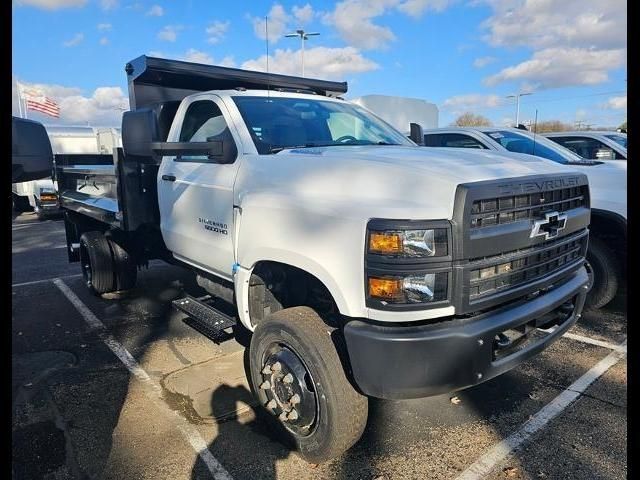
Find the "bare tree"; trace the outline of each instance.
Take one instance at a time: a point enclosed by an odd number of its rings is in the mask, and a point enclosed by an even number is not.
[[[452,125],[459,126],[491,126],[492,124],[490,120],[482,115],[474,114],[470,112],[465,112],[456,118]]]
[[[537,133],[552,132],[556,132],[569,131],[574,130],[573,126],[567,123],[562,122],[558,120],[550,120],[546,121],[538,122],[537,125],[531,125],[530,130]]]

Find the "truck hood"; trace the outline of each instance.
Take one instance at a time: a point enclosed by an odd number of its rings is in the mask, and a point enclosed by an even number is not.
[[[395,218],[430,218],[451,219],[455,192],[458,185],[464,183],[541,174],[557,174],[576,173],[576,169],[532,156],[481,150],[400,146],[358,146],[354,145],[292,149],[270,155],[245,157],[235,185],[236,201],[242,202],[244,195],[259,196],[261,202],[275,201],[280,196],[295,196],[301,204],[313,204],[314,208],[331,207],[341,210],[342,215]]]

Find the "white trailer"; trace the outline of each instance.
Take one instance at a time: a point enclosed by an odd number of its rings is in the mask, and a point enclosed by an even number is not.
[[[425,129],[438,127],[438,109],[436,105],[428,102],[424,99],[405,97],[381,95],[366,95],[351,100],[351,102],[366,108],[406,135],[409,135],[409,127],[410,123],[416,123],[420,125]]]
[[[45,126],[50,141],[53,154],[111,154],[114,148],[122,147],[120,128],[81,126]],[[49,178],[12,184],[12,197],[14,209],[20,211],[26,211],[33,208],[39,218],[43,219],[47,216],[60,213],[56,182]]]

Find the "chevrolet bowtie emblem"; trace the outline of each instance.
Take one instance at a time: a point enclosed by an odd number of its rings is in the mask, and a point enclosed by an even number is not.
[[[545,241],[556,237],[561,230],[565,229],[567,222],[567,214],[560,214],[554,211],[546,213],[544,219],[538,220],[535,221],[531,231],[530,238],[541,236],[545,236]]]

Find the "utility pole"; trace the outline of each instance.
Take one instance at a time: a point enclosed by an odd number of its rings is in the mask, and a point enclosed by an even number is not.
[[[510,95],[505,98],[516,98],[516,113],[515,126],[517,127],[519,123],[520,98],[521,96],[532,95],[532,93],[529,92],[525,93],[519,93],[514,95]]]
[[[309,36],[317,36],[321,34],[317,32],[307,33],[303,29],[299,29],[294,33],[287,34],[284,36],[289,38],[294,37],[299,37],[301,40],[301,65],[302,77],[306,76],[305,75],[304,58],[304,54],[305,42]]]

